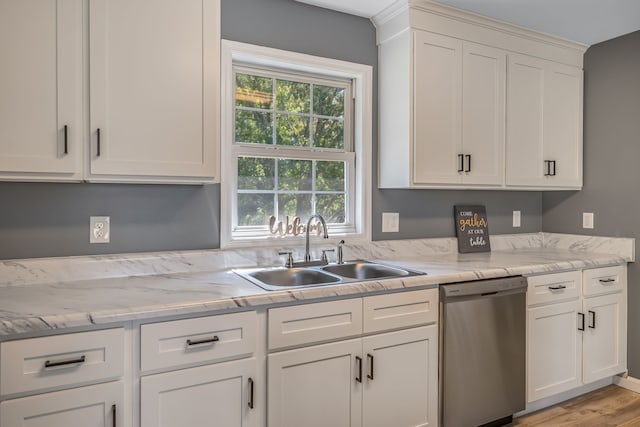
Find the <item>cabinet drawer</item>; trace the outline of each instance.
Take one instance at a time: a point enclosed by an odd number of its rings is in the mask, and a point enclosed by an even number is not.
[[[358,335],[362,333],[362,298],[342,300],[269,309],[268,338],[269,349],[274,349],[318,342]]]
[[[587,296],[599,294],[616,292],[621,290],[626,286],[627,274],[626,267],[621,265],[622,266],[616,266],[593,269],[586,270],[583,272],[584,290],[584,295]]]
[[[123,376],[124,364],[124,329],[113,329],[69,334],[5,342],[0,345],[1,371],[1,394],[4,396],[13,394],[117,378]]]
[[[148,324],[141,325],[141,371],[147,371],[202,362],[210,362],[250,356],[256,351],[257,314],[253,311],[246,312]]]
[[[438,318],[438,288],[417,291],[405,292],[367,297],[364,298],[363,309],[364,329],[365,333],[409,327],[437,322]]]
[[[528,286],[527,297],[527,301],[528,305],[547,303],[581,297],[582,272],[578,271],[566,272],[527,277]]]

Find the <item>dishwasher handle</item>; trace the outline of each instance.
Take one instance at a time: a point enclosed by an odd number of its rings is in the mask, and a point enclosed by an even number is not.
[[[525,293],[527,289],[527,282],[525,277],[518,276],[504,278],[483,280],[440,285],[440,298],[443,303],[449,303],[461,299],[492,297],[518,293]]]

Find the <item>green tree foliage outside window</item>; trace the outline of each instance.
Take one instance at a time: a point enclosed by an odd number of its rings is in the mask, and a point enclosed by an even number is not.
[[[235,142],[239,144],[284,147],[298,149],[344,152],[346,148],[345,137],[345,87],[276,78],[237,72],[235,96]],[[305,158],[304,153],[294,159],[264,152],[257,155],[242,155],[237,157],[237,226],[264,226],[272,214],[280,219],[297,216],[304,220],[314,213],[322,214],[329,224],[343,224],[347,221],[348,165],[346,161],[312,158]]]

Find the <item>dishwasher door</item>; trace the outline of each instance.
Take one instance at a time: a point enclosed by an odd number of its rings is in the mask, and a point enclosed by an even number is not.
[[[499,425],[509,422],[513,414],[525,409],[526,300],[527,281],[522,277],[486,280],[440,286],[441,316],[441,377],[441,418],[443,427],[468,427],[484,425]]]

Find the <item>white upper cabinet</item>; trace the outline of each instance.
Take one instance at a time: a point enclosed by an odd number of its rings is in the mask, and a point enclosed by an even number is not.
[[[219,117],[219,0],[135,0],[91,0],[89,5],[90,19],[90,180],[111,179],[115,176],[134,176],[144,180],[182,180],[210,180],[217,177],[217,140]]]
[[[184,183],[203,183],[219,181],[219,98],[220,0],[57,0],[3,0],[0,4],[0,50],[3,60],[0,74],[0,180],[53,180]]]
[[[82,0],[3,0],[0,4],[0,52],[2,59],[0,70],[0,167],[0,180],[81,180],[82,143]]]
[[[582,188],[582,112],[583,72],[578,68],[526,56],[522,55],[510,54],[508,71],[507,132],[507,148],[506,181],[508,186],[575,188]]]
[[[379,55],[379,188],[553,189],[580,188],[582,179],[582,57],[586,47],[425,0],[417,0],[405,5],[401,3],[373,18],[377,28]]]

